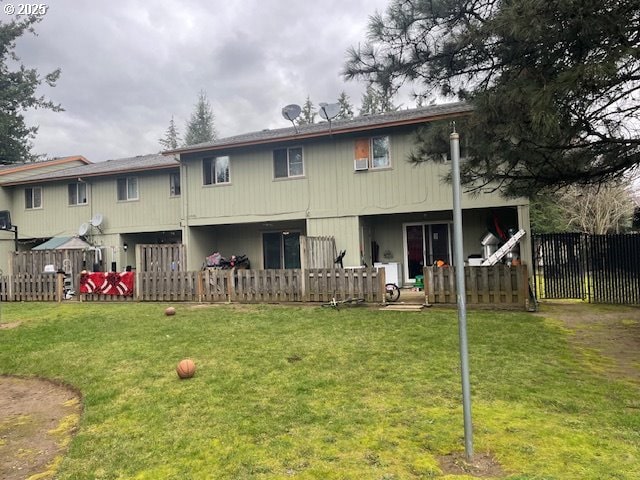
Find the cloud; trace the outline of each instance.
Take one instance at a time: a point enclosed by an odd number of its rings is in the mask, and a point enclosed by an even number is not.
[[[206,91],[214,111],[217,130],[222,137],[250,131],[289,126],[280,115],[281,106],[291,103],[303,103],[308,94],[314,103],[335,101],[344,89],[358,105],[364,86],[355,82],[346,83],[340,76],[347,48],[365,40],[368,16],[386,7],[387,0],[303,2],[288,0],[222,2],[201,0],[186,2],[164,0],[151,2],[139,1],[83,2],[61,0],[51,3],[48,12],[36,27],[37,36],[26,35],[18,41],[17,51],[25,65],[37,68],[42,75],[60,66],[62,74],[55,88],[42,88],[42,93],[63,106],[64,112],[33,111],[27,113],[28,123],[40,125],[39,133],[34,143],[36,151],[54,156],[81,154],[94,161],[157,151],[172,114],[182,133],[201,89]]]

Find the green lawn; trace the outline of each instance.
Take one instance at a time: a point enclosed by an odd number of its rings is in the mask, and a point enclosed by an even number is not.
[[[432,309],[424,313],[388,312],[360,308],[336,310],[315,307],[231,306],[195,307],[177,305],[177,316],[163,316],[165,305],[155,304],[2,304],[2,323],[22,321],[18,328],[0,330],[0,373],[53,378],[72,384],[83,392],[84,409],[79,430],[57,474],[60,479],[108,478],[163,479],[382,479],[465,478],[458,476],[441,477],[437,456],[464,449],[461,404],[457,319],[455,310]],[[470,312],[468,322],[475,451],[492,453],[512,479],[640,479],[640,387],[611,379],[592,371],[569,346],[566,331],[540,317],[520,312]],[[180,382],[174,370],[178,360],[189,356],[199,367],[194,378]]]

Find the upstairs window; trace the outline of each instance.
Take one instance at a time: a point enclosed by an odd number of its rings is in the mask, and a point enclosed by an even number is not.
[[[226,184],[230,183],[230,160],[229,156],[220,156],[222,157],[206,158],[203,161],[203,185],[211,185]]]
[[[389,136],[383,136],[381,137],[373,137],[371,140],[371,150],[372,154],[371,159],[371,169],[382,168],[387,168],[391,166],[390,160],[389,143]]]
[[[25,189],[25,209],[37,209],[42,208],[42,187],[29,187]]]
[[[391,167],[389,141],[389,136],[380,136],[376,137],[357,139],[354,146],[354,169],[357,171],[365,171],[371,169],[382,169]]]
[[[293,148],[289,148],[277,149],[273,151],[274,171],[274,178],[281,178],[300,177],[304,175],[303,154],[302,147],[295,147]]]
[[[117,179],[117,197],[118,201],[130,201],[138,199],[138,181],[137,177],[123,177]]]
[[[169,178],[170,182],[170,196],[172,197],[176,197],[181,195],[181,191],[180,174],[179,172],[175,173],[171,173]]]
[[[68,205],[84,205],[88,203],[87,196],[87,187],[86,183],[79,182],[68,184]]]

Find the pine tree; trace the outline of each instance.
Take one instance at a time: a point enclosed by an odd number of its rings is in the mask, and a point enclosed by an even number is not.
[[[385,14],[377,14],[370,18],[368,40],[363,46],[350,49],[344,72],[346,79],[365,79],[384,91],[392,91],[407,83],[429,97],[436,93],[470,103],[468,129],[459,133],[470,140],[470,150],[462,169],[463,181],[472,189],[498,189],[507,195],[527,194],[549,187],[556,188],[575,183],[596,183],[620,178],[640,164],[640,140],[639,135],[640,97],[637,93],[640,79],[640,14],[637,0],[602,0],[587,2],[564,0],[549,2],[478,2],[471,0],[421,1],[392,0]]]
[[[205,91],[200,91],[197,103],[189,121],[186,126],[185,132],[184,145],[186,146],[215,141],[217,134],[214,125],[214,116]]]
[[[306,125],[315,123],[315,119],[316,115],[315,107],[311,100],[309,95],[307,98],[302,108],[301,114],[296,121],[297,125]]]
[[[176,149],[180,143],[179,135],[175,124],[173,115],[172,115],[169,126],[163,138],[159,139],[159,143],[163,148],[163,150],[167,150]]]
[[[365,115],[369,115],[379,113],[380,106],[379,105],[379,99],[378,94],[376,90],[373,85],[369,85],[366,90],[361,99],[361,105],[359,113],[360,116]]]
[[[335,119],[352,119],[354,116],[354,108],[350,101],[349,97],[344,90],[342,91],[338,100],[340,106],[340,110]]]
[[[36,69],[31,69],[19,64],[19,60],[14,51],[17,39],[27,32],[34,32],[33,26],[43,17],[17,18],[7,23],[0,22],[0,164],[8,164],[35,160],[38,157],[31,152],[31,141],[36,135],[38,127],[34,126],[30,127],[25,124],[23,113],[27,109],[36,108],[47,109],[58,112],[64,110],[58,105],[35,94],[37,87],[44,83],[53,87],[61,74],[59,68],[41,78]],[[17,65],[18,68],[10,69]]]
[[[392,95],[388,89],[386,91],[381,88],[376,88],[375,86],[370,84],[363,95],[361,102],[360,115],[369,115],[389,112],[398,110],[398,107],[393,102],[393,93]]]

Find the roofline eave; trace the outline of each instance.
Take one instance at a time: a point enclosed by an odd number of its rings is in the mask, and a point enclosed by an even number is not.
[[[27,178],[17,181],[2,183],[0,181],[0,185],[5,186],[14,186],[30,184],[50,183],[60,181],[66,181],[81,178],[92,178],[112,176],[117,176],[121,174],[137,173],[142,172],[162,170],[173,169],[178,169],[180,166],[177,162],[176,165],[167,165],[134,169],[130,170],[84,174],[82,173],[73,175],[61,176],[49,179],[31,179]]]
[[[405,126],[441,120],[447,118],[458,118],[464,116],[468,116],[472,110],[471,108],[467,111],[463,111],[452,113],[437,114],[413,119],[406,119],[376,124],[334,129],[329,129],[318,132],[314,132],[295,134],[289,134],[279,137],[275,137],[267,139],[249,140],[237,142],[221,143],[213,145],[190,148],[186,147],[161,152],[163,155],[167,155],[198,153],[228,149],[245,147],[299,140],[311,139],[374,130],[378,130],[382,128],[391,128],[401,126]]]

